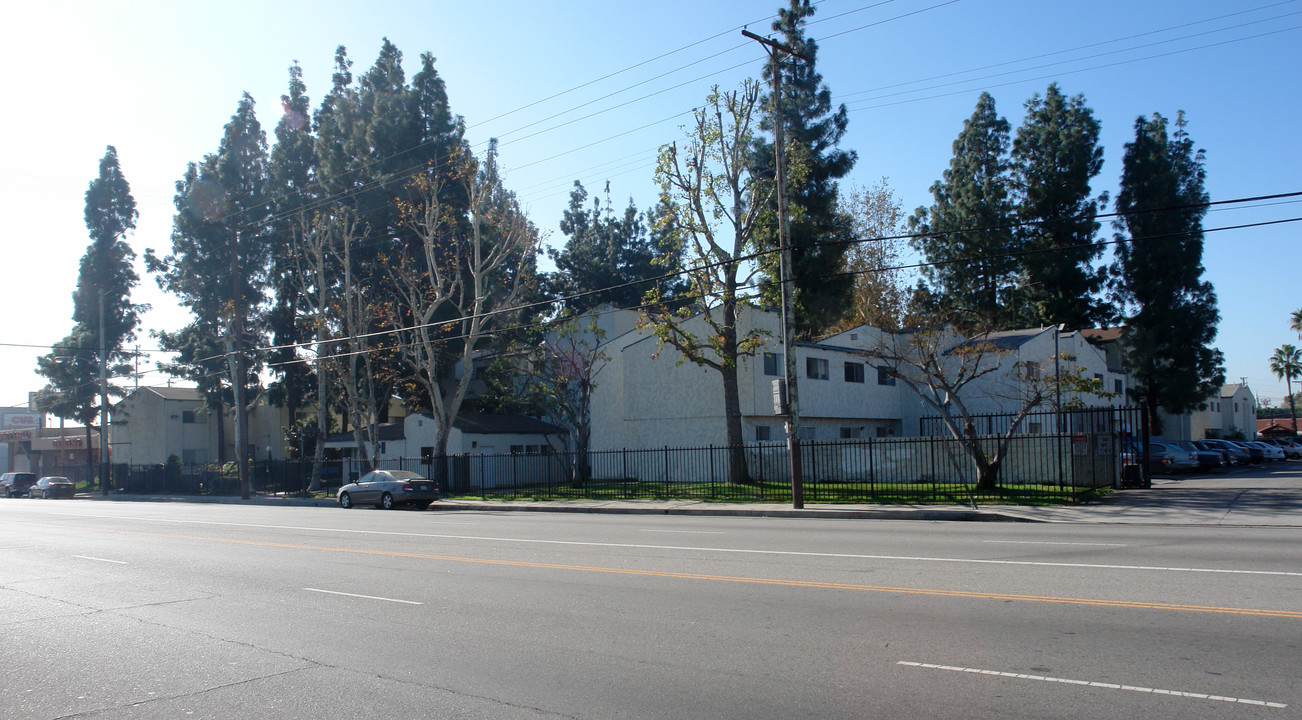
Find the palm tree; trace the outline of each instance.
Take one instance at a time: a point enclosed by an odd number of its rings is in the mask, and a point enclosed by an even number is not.
[[[1302,339],[1302,309],[1298,309],[1291,314],[1291,320],[1290,325],[1293,330],[1298,333],[1300,339]]]
[[[1276,350],[1270,359],[1271,370],[1280,378],[1286,381],[1288,391],[1293,432],[1297,435],[1297,420],[1295,403],[1291,386],[1291,379],[1302,375],[1302,351],[1290,344],[1285,344]],[[1302,311],[1295,313],[1295,327],[1302,324],[1297,317]]]

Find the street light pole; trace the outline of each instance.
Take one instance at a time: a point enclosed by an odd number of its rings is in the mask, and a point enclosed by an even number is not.
[[[104,294],[101,290],[99,294],[99,311],[100,399],[101,407],[99,462],[99,475],[101,494],[107,496],[109,491],[107,456],[108,448],[107,427],[109,420],[108,389],[107,378],[107,349],[105,331],[105,317]]]
[[[780,250],[781,329],[785,359],[784,370],[786,388],[784,409],[787,416],[788,443],[793,509],[804,508],[802,457],[799,434],[799,408],[797,388],[798,371],[795,364],[790,318],[793,313],[792,256],[786,214],[785,182],[783,158],[784,147],[782,118],[780,108],[782,90],[780,67],[778,62],[779,52],[807,61],[811,59],[790,47],[742,29],[742,35],[761,43],[770,56],[773,88],[773,118],[775,137],[775,158]]]

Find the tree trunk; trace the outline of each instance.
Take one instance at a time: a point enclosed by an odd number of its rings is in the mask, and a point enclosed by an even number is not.
[[[227,459],[225,442],[226,434],[224,424],[224,405],[219,401],[215,411],[216,416],[218,457],[217,462],[219,466],[225,465]]]
[[[1292,424],[1292,428],[1295,438],[1297,434],[1297,419],[1294,394],[1291,389],[1291,375],[1286,375],[1286,380],[1288,391],[1290,406],[1290,413]]]
[[[728,482],[732,484],[747,483],[749,478],[745,455],[739,395],[739,386],[737,360],[738,350],[735,301],[725,300],[723,311],[724,315],[723,329],[723,361],[720,368],[723,386],[726,427],[726,442],[728,446]]]
[[[317,432],[312,471],[309,485],[307,489],[308,492],[315,492],[321,490],[321,477],[323,469],[325,445],[329,422],[328,411],[328,404],[326,398],[326,379],[324,367],[318,367],[317,412]]]
[[[434,466],[432,475],[441,491],[446,492],[450,489],[450,477],[447,454],[447,449],[450,437],[451,425],[445,427],[440,420],[436,431],[435,444],[433,451]]]

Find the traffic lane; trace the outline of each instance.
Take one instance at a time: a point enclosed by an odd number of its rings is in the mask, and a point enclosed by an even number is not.
[[[1087,562],[1039,557],[1040,547],[1015,543],[1018,555],[965,557],[959,552],[936,556],[771,550],[757,548],[559,540],[501,534],[431,532],[424,526],[403,531],[388,522],[366,529],[355,528],[340,536],[325,528],[254,523],[200,521],[196,524],[168,522],[150,525],[128,517],[128,529],[79,523],[81,529],[97,527],[102,534],[223,543],[289,547],[309,552],[351,553],[360,556],[343,562],[398,567],[403,556],[546,564],[573,552],[578,564],[612,569],[642,569],[724,576],[744,573],[751,556],[766,559],[766,579],[801,580],[812,574],[821,581],[883,587],[913,587],[942,568],[944,581],[936,589],[1102,600],[1235,606],[1240,599],[1269,596],[1275,587],[1298,588],[1298,563],[1282,564],[1295,570],[1252,570],[1259,553],[1248,553],[1238,565],[1140,565],[1131,560],[1092,558]],[[1295,592],[1283,594],[1284,603],[1267,609],[1299,610]],[[1281,541],[1273,543],[1296,558],[1296,545]],[[931,534],[925,528],[917,532],[920,538]],[[907,534],[896,524],[896,535]],[[1288,537],[1268,532],[1268,538]],[[972,547],[971,537],[960,541]],[[979,530],[986,526],[959,526]]]
[[[638,517],[615,522],[608,516],[551,516],[547,519],[469,517],[461,513],[451,521],[414,512],[401,519],[374,519],[368,523],[340,523],[341,514],[306,514],[282,507],[277,515],[254,518],[228,512],[151,517],[97,513],[87,519],[111,520],[97,527],[179,535],[208,533],[269,542],[280,542],[288,532],[297,540],[341,547],[361,538],[378,538],[394,548],[413,547],[423,550],[436,545],[486,551],[504,545],[568,545],[613,548],[623,545],[664,553],[721,552],[767,552],[779,557],[843,555],[897,562],[942,562],[954,560],[1061,563],[1087,566],[1179,567],[1222,572],[1291,572],[1299,569],[1301,528],[1244,529],[1240,528],[1141,528],[1110,526],[885,522],[826,520]]]
[[[503,542],[606,542],[747,551],[852,553],[904,558],[933,557],[983,559],[1070,559],[1142,566],[1203,563],[1220,569],[1265,571],[1297,569],[1299,555],[1293,538],[1302,537],[1302,528],[1276,528],[1269,532],[1235,528],[1167,528],[1022,524],[876,522],[856,520],[806,520],[787,518],[701,518],[517,513],[507,515],[420,513],[347,513],[326,508],[264,508],[177,504],[152,507],[153,515],[122,507],[82,503],[92,517],[131,519],[165,528],[169,523],[181,528],[238,528],[244,537],[273,541],[281,531],[291,531],[332,544],[352,533],[378,537],[391,532],[394,545],[407,536],[485,546]]]
[[[638,580],[612,604],[602,601],[613,593],[611,578],[589,572],[576,579],[571,571],[497,564],[424,567],[413,557],[403,567],[383,567],[350,562],[342,568],[336,554],[306,564],[298,557],[283,557],[285,574],[316,568],[325,571],[310,578],[317,585],[349,576],[357,586],[401,593],[408,584],[413,591],[437,589],[432,598],[442,601],[437,630],[426,625],[427,615],[417,612],[399,623],[387,612],[383,621],[371,622],[368,608],[355,623],[341,627],[328,621],[336,601],[369,608],[367,601],[343,596],[322,596],[300,601],[290,590],[281,599],[273,588],[253,589],[278,582],[274,577],[237,585],[227,597],[192,602],[141,605],[130,612],[171,616],[168,625],[199,622],[196,631],[233,633],[237,642],[252,643],[284,634],[306,615],[330,632],[288,632],[286,652],[319,638],[322,653],[345,651],[360,667],[398,668],[407,657],[436,643],[431,662],[441,657],[486,658],[461,681],[469,686],[484,678],[501,678],[501,669],[521,662],[538,673],[537,680],[511,678],[512,692],[528,698],[564,682],[565,673],[547,675],[549,658],[566,657],[566,666],[582,663],[605,638],[624,638],[593,667],[594,671],[621,657],[615,679],[650,662],[670,669],[654,686],[690,683],[719,661],[712,658],[676,671],[683,657],[721,646],[740,636],[742,648],[756,648],[758,658],[778,657],[794,638],[814,640],[794,654],[812,657],[835,645],[846,625],[833,623],[838,632],[829,637],[824,622],[808,628],[789,627],[778,619],[805,598],[853,594],[823,589],[760,586],[758,592],[780,593],[778,601],[748,599],[757,588],[749,587],[743,598],[750,607],[738,607],[738,601],[720,597],[717,613],[702,615],[695,609],[702,594],[696,586],[739,585],[731,581],[703,582],[660,576],[613,576],[620,584]],[[225,566],[256,570],[276,555],[295,555],[292,549],[242,545],[207,557],[197,556],[177,567],[203,581],[241,574]],[[781,642],[766,643],[767,634],[750,637],[745,631],[757,613],[769,619],[766,632],[781,632]],[[946,610],[939,616],[915,623],[947,628],[963,618],[956,610]],[[742,668],[745,677],[769,677],[764,667]],[[859,604],[834,603],[840,617],[859,608]],[[926,606],[943,608],[956,599],[925,599]],[[1001,627],[978,613],[970,618],[981,626]],[[728,621],[737,617],[748,619],[746,628],[729,628]],[[1144,630],[1143,623],[1120,634],[1123,639]],[[624,618],[613,627],[603,627],[606,617]],[[866,656],[852,649],[840,653],[848,659]],[[984,636],[975,645],[983,650],[992,644]],[[861,700],[855,695],[844,697],[829,692],[828,698]],[[723,628],[720,634],[703,633],[700,628]],[[639,598],[656,597],[649,606],[639,605]],[[1013,625],[1021,626],[1029,617],[1022,613]],[[940,649],[953,647],[952,638],[941,643]],[[519,648],[522,657],[499,648]],[[530,635],[538,628],[549,629],[541,636]],[[506,601],[524,591],[526,598]],[[170,555],[191,552],[179,547]],[[993,638],[1012,634],[1002,629]],[[419,682],[419,672],[406,680]],[[903,603],[905,611],[918,600]],[[278,616],[275,609],[293,609]],[[1046,644],[1036,639],[1031,648]],[[695,648],[704,637],[704,649]]]
[[[639,582],[622,575],[610,580],[505,570],[495,564],[484,572],[460,571],[442,574],[437,583],[425,578],[407,593],[386,570],[357,583],[405,597],[428,596],[432,614],[409,608],[372,613],[373,604],[348,598],[274,602],[265,608],[257,595],[229,597],[221,604],[235,621],[217,620],[220,626],[238,626],[243,641],[274,637],[293,624],[294,614],[268,621],[270,607],[294,607],[318,618],[332,606],[352,607],[355,619],[346,627],[332,626],[329,637],[312,635],[281,650],[325,658],[328,665],[379,669],[406,682],[429,682],[428,673],[402,667],[411,656],[428,657],[438,684],[516,704],[548,696],[578,674],[599,686],[646,675],[648,686],[629,691],[651,697],[670,692],[692,698],[691,707],[710,711],[681,717],[729,717],[727,708],[782,709],[780,716],[811,708],[833,717],[891,691],[901,661],[1039,673],[1199,693],[1276,699],[1291,680],[1279,677],[1293,650],[1280,647],[1278,629],[1254,630],[1251,622],[1211,623],[1179,618],[1161,631],[1162,622],[1101,609],[1080,613],[1010,607],[1001,603],[970,605],[953,598],[918,600],[878,595],[857,602],[824,590],[761,587],[742,590],[662,581]],[[1012,700],[1034,706],[1042,717],[1058,716],[1043,709],[1078,690],[999,680],[991,685],[991,711]],[[1200,717],[1182,703],[1121,697],[1105,701],[1124,709],[1170,717]],[[766,696],[771,683],[790,676],[810,687],[791,698]],[[147,613],[213,621],[212,613],[188,613],[172,604],[139,609]],[[970,678],[941,676],[909,682],[965,685]],[[699,685],[705,677],[729,686],[718,693]],[[1186,667],[1164,667],[1167,657],[1187,659]],[[645,698],[638,695],[622,701],[638,708]],[[881,674],[886,685],[870,680]]]

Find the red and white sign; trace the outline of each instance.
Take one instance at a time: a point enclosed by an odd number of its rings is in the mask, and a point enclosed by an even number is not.
[[[20,429],[35,428],[40,426],[40,415],[29,413],[15,413],[4,415],[0,423],[0,429]]]

